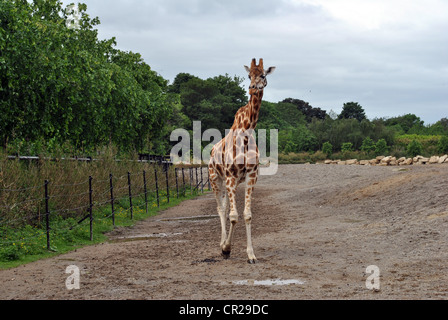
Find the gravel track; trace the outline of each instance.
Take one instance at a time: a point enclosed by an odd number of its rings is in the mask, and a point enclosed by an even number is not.
[[[0,299],[74,299],[78,300],[99,299],[184,299],[193,300],[232,299],[444,299],[448,299],[448,164],[401,167],[321,165],[281,165],[276,175],[260,177],[254,191],[252,232],[253,244],[258,263],[254,265],[247,264],[245,227],[242,215],[243,185],[238,188],[240,222],[237,226],[230,259],[225,260],[220,255],[220,226],[213,194],[209,193],[196,199],[186,201],[130,228],[119,228],[110,233],[108,242],[79,249],[72,252],[0,272]],[[70,264],[80,268],[80,290],[68,290],[64,284],[68,276],[65,271]],[[366,266],[378,266],[380,290],[368,290],[365,282],[371,274],[366,272]],[[284,280],[275,283],[267,280]]]

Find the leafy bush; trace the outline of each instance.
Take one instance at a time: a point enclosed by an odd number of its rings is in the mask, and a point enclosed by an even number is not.
[[[286,144],[284,151],[284,153],[288,154],[296,151],[297,150],[297,146],[294,142],[290,141],[289,140]]]
[[[12,245],[7,247],[1,248],[0,249],[0,261],[11,261],[19,259],[20,256],[19,251],[19,247],[15,245],[15,243]]]
[[[307,152],[302,152],[298,153],[291,153],[287,154],[283,153],[280,153],[278,158],[279,164],[293,164],[311,162],[311,158],[309,153]]]
[[[407,134],[405,135],[401,135],[397,136],[395,140],[395,144],[408,147],[407,146],[413,141],[417,141],[422,145],[423,149],[424,150],[430,146],[432,146],[437,145],[442,136],[437,135],[425,135],[411,134]]]
[[[364,139],[361,146],[361,151],[363,151],[367,153],[373,152],[374,151],[376,146],[375,147],[375,142],[369,137],[368,137]]]
[[[322,151],[325,155],[326,153],[327,158],[331,157],[331,156],[333,152],[333,147],[331,143],[327,141],[327,142],[324,143],[322,147]]]
[[[441,153],[448,153],[448,136],[442,136],[439,141],[437,145],[438,147],[438,151]]]
[[[389,150],[389,146],[388,148],[387,143],[385,139],[379,139],[375,145],[375,154],[380,155],[385,155]]]
[[[415,140],[412,140],[409,144],[407,148],[407,151],[409,155],[414,157],[422,153],[422,149],[423,149],[422,145],[419,141]]]
[[[350,142],[346,142],[342,144],[341,149],[342,156],[346,159],[351,157],[350,154],[354,151],[353,146],[354,145]]]
[[[350,142],[345,142],[347,143],[343,143],[341,147],[341,150],[344,154],[344,152],[348,152],[353,151],[353,144]]]
[[[313,154],[310,155],[310,159],[312,163],[313,162],[323,161],[327,159],[327,155],[321,151],[318,151]]]

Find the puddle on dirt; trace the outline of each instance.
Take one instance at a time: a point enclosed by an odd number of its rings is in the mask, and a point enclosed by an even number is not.
[[[304,281],[299,280],[295,279],[283,280],[279,279],[259,280],[254,280],[251,279],[247,280],[243,280],[235,281],[231,282],[234,284],[241,285],[249,285],[270,286],[277,286],[288,285],[297,284],[301,285],[305,283]]]
[[[217,218],[219,218],[219,216],[217,215],[203,215],[199,216],[186,217],[182,217],[164,218],[158,220],[160,221],[198,221],[209,220]]]
[[[134,241],[149,240],[159,238],[170,237],[180,235],[182,235],[182,233],[153,233],[155,234],[138,235],[114,238],[108,241],[112,243],[121,242],[127,242]]]

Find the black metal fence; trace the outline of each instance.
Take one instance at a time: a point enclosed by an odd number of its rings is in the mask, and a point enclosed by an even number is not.
[[[43,180],[42,184],[23,188],[0,189],[0,194],[6,200],[9,193],[19,193],[24,200],[11,203],[0,202],[0,232],[16,226],[22,226],[28,224],[36,224],[45,226],[35,237],[45,235],[47,250],[51,249],[51,231],[54,231],[51,222],[55,216],[70,217],[77,217],[77,223],[69,227],[70,230],[81,224],[85,221],[89,221],[90,231],[90,240],[93,241],[93,223],[95,219],[111,219],[113,225],[115,226],[116,210],[118,202],[127,206],[126,212],[130,219],[134,219],[135,199],[139,199],[137,207],[147,213],[151,210],[150,205],[160,207],[162,202],[170,203],[170,199],[184,197],[189,193],[204,193],[204,186],[210,190],[208,171],[206,167],[172,168],[169,163],[162,160],[156,160],[151,171],[145,170],[135,173],[128,172],[127,174],[115,177],[111,172],[108,177],[94,177],[90,176],[78,183],[53,185],[49,180]],[[0,245],[6,245],[25,240],[29,241],[33,239],[12,239],[1,233]],[[99,218],[95,218],[94,214],[95,210],[110,206],[110,215]],[[58,203],[70,203],[72,207],[63,207]],[[150,159],[141,159],[141,161],[150,161]],[[67,199],[74,201],[61,201]]]

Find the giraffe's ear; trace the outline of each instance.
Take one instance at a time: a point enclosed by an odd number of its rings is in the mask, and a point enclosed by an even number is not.
[[[244,66],[244,67],[249,74],[250,72],[250,68],[248,66]]]
[[[266,73],[266,75],[272,74],[276,68],[277,67],[270,67],[265,71]]]

